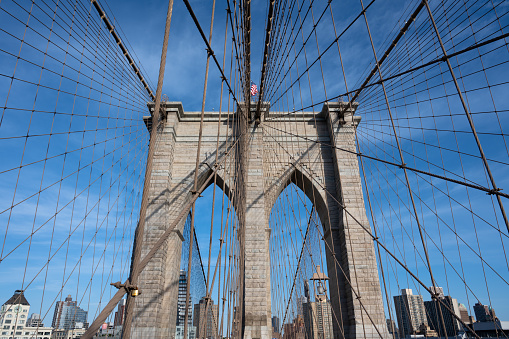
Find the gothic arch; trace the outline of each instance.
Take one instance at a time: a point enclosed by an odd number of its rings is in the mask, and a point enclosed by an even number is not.
[[[270,197],[268,200],[267,218],[268,218],[277,199],[284,190],[292,183],[296,185],[306,196],[313,204],[319,217],[325,232],[329,227],[329,217],[325,194],[327,194],[323,188],[316,185],[306,172],[301,170],[298,165],[293,165],[286,170],[276,186],[272,190],[269,195]]]
[[[188,173],[185,179],[184,179],[178,184],[166,190],[166,196],[168,208],[170,212],[175,211],[181,211],[186,206],[190,212],[190,206],[187,207],[193,198],[194,176],[194,170]],[[197,188],[199,188],[205,184],[206,185],[204,191],[209,187],[215,183],[217,187],[223,191],[232,203],[235,210],[237,212],[236,200],[232,199],[234,196],[234,192],[223,178],[223,173],[217,171],[214,176],[210,177],[214,172],[210,167],[202,163],[198,170]],[[174,194],[179,191],[182,194]]]

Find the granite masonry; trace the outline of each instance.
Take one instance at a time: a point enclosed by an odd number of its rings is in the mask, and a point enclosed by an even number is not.
[[[239,222],[239,242],[243,252],[241,256],[241,297],[243,301],[236,313],[239,318],[234,322],[242,326],[235,334],[243,339],[268,339],[272,336],[269,243],[270,238],[269,215],[278,196],[291,182],[297,185],[314,204],[323,226],[332,308],[335,315],[334,338],[388,338],[374,249],[370,226],[366,214],[355,144],[355,129],[361,118],[353,116],[356,104],[349,108],[348,103],[330,102],[325,104],[320,112],[298,112],[290,115],[278,112],[270,112],[267,105],[262,105],[261,123],[251,123],[253,112],[240,118],[233,119],[231,114],[212,112],[205,113],[198,179],[201,186],[210,175],[217,159],[223,159],[230,144],[240,135],[236,155],[223,161],[215,177],[209,184],[216,184],[233,200]],[[149,203],[142,245],[142,257],[147,253],[167,227],[191,200],[201,112],[185,112],[181,102],[165,102],[162,126],[159,131],[150,186]],[[132,338],[172,338],[175,332],[176,306],[177,301],[183,225],[183,220],[139,277],[139,286],[142,294],[136,298],[133,321]],[[247,110],[244,104],[242,111],[238,107],[237,116]]]

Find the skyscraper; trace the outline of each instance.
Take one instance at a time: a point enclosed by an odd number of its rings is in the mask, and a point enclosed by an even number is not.
[[[464,304],[459,303],[458,308],[460,313],[460,317],[463,322],[467,324],[471,323],[470,322],[470,317],[468,311],[468,310]]]
[[[304,296],[301,296],[296,298],[297,306],[297,314],[301,315],[302,316],[304,315],[303,310],[303,304],[307,303],[308,302],[308,298]]]
[[[33,313],[27,320],[26,323],[26,327],[44,327],[40,314]]]
[[[436,286],[434,287],[432,286],[428,288],[431,289],[429,290],[434,291],[434,292],[437,296],[439,298],[443,298],[445,296],[443,290],[443,288],[441,287]]]
[[[455,315],[460,317],[460,312],[457,300],[449,296],[445,296],[441,287],[436,287],[437,297],[441,302],[433,300],[424,302],[428,323],[431,329],[437,332],[440,337],[451,336],[456,336],[462,328],[461,323],[453,316]],[[454,313],[454,315],[449,311],[450,308]],[[447,307],[443,305],[447,305]]]
[[[325,283],[328,278],[324,273],[320,272],[320,266],[317,266],[317,271],[311,279],[313,282],[313,287],[315,294],[315,302],[310,301],[303,304],[304,321],[306,329],[307,337],[309,339],[334,339],[332,317],[332,310],[330,302],[327,298],[325,290]],[[307,294],[309,297],[309,292]]]
[[[187,270],[180,270],[179,285],[178,294],[177,309],[177,313],[176,326],[184,326],[186,298],[187,280]],[[188,326],[192,326],[192,305],[189,301],[188,312]],[[191,295],[190,298],[191,301]]]
[[[332,310],[331,306],[330,301],[326,300],[317,300],[317,301],[304,304],[304,320],[306,328],[307,336],[308,338],[321,339],[333,339],[334,337],[333,333],[332,314]]]
[[[428,324],[423,299],[421,295],[413,295],[413,294],[411,289],[402,289],[401,291],[402,295],[394,296],[394,300],[399,329],[401,338],[402,338],[408,335],[419,333],[419,327],[423,324],[427,326]]]
[[[399,339],[399,332],[397,327],[395,321],[390,319],[386,319],[387,326],[390,337],[397,339]]]
[[[77,301],[73,301],[71,295],[68,295],[64,301],[58,301],[55,306],[55,309],[52,323],[52,327],[56,329],[65,329],[67,330],[76,328],[76,323],[81,323],[85,324],[87,321],[87,312],[77,306]]]
[[[125,309],[126,303],[126,299],[122,299],[118,304],[118,307],[114,317],[114,327],[123,325],[124,321]]]
[[[194,313],[193,324],[196,328],[196,338],[216,338],[218,331],[218,305],[214,305],[212,299],[210,299],[207,312],[206,311],[206,299],[202,298],[199,303],[194,305]]]
[[[176,330],[175,339],[184,339],[185,321],[185,314],[187,283],[187,270],[180,270],[177,309]],[[193,325],[193,316],[191,298],[190,294],[190,301],[188,307],[187,335],[187,339],[193,339],[197,337],[196,329]]]
[[[288,323],[284,324],[283,339],[306,339],[306,337],[305,323],[301,315],[297,315],[297,316],[293,321],[292,323]]]
[[[280,331],[280,321],[279,317],[275,316],[273,316],[272,319],[272,324],[273,332],[279,333]]]
[[[482,322],[490,322],[496,320],[496,317],[495,312],[491,307],[491,306],[484,305],[479,302],[474,305],[474,311],[477,321]]]

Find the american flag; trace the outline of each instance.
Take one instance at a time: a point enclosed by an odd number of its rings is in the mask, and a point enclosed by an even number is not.
[[[253,82],[251,80],[251,85],[250,92],[251,90],[251,95],[254,96],[258,93],[257,85]]]

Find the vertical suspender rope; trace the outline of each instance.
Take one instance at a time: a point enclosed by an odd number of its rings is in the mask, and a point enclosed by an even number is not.
[[[142,260],[140,260],[141,254],[141,244],[143,237],[143,232],[146,213],[146,209],[148,202],[148,189],[150,181],[152,168],[152,161],[156,139],[160,108],[160,100],[162,92],[162,84],[164,76],[164,72],[173,3],[173,0],[169,1],[163,48],[161,58],[161,64],[155,103],[155,110],[152,120],[151,141],[149,147],[149,153],[147,161],[146,173],[144,189],[140,211],[140,222],[138,226],[135,238],[136,245],[134,250],[131,277],[122,284],[119,282],[111,284],[119,289],[100,313],[82,337],[88,339],[92,337],[96,332],[126,293],[137,289],[136,283],[137,277],[162,245],[172,231],[176,226],[185,216],[187,211],[194,203],[201,192],[205,189],[216,174],[221,165],[238,146],[239,139],[244,135],[241,133],[224,155],[222,159],[214,164],[212,172],[201,186],[195,190],[196,193],[191,200],[183,208],[183,210],[169,226]],[[133,302],[128,299],[128,303],[126,307],[126,319],[124,322],[123,338],[129,338],[132,319],[132,312]],[[209,43],[204,37],[203,32],[187,0],[183,0],[197,26],[208,48],[209,56],[212,56],[216,65],[219,65]],[[233,91],[225,77],[221,68],[219,68],[221,72],[223,81],[225,81],[229,91],[235,101],[238,102]]]
[[[206,283],[206,292],[207,300],[210,300],[216,276],[219,270],[217,303],[218,305],[218,314],[216,315],[212,312],[214,318],[215,330],[219,338],[219,333],[220,327],[218,326],[219,320],[220,293],[221,275],[220,267],[221,261],[221,255],[224,242],[223,241],[223,232],[226,231],[226,225],[223,225],[224,204],[225,192],[226,172],[223,178],[221,214],[220,231],[220,239],[219,252],[211,283],[210,280],[210,271],[211,261],[213,232],[214,218],[217,177],[214,175],[211,223],[210,237],[208,259],[208,263]],[[221,129],[222,109],[224,82],[221,78],[221,85],[219,109],[216,144],[216,153],[215,157],[216,163],[219,155],[219,142]],[[228,17],[226,17],[224,44],[222,69],[224,73],[226,58],[227,37],[228,29]],[[234,198],[230,195],[229,195],[230,199]],[[208,312],[207,307],[205,312]]]
[[[120,288],[90,326],[81,338],[84,339],[90,339],[98,330],[126,292],[129,285],[129,279],[123,285],[119,282],[110,285]],[[182,210],[179,214],[160,237],[151,249],[139,263],[139,271],[141,272],[160,248],[177,225],[187,214],[187,212],[198,197],[196,194],[182,209]],[[238,140],[236,140],[224,156],[218,163],[214,164],[212,172],[205,180],[198,190],[199,193],[203,192],[215,175],[217,171],[225,162],[231,154],[238,142]]]
[[[379,245],[377,242],[377,247],[382,280],[385,294],[386,300],[389,316],[391,323],[391,332],[393,339],[395,339],[395,333],[393,323],[393,319],[390,304],[389,295],[387,290],[384,269]],[[350,96],[346,76],[338,40],[334,18],[332,8],[329,6],[331,17],[336,38],[336,44],[338,49],[338,53],[342,71],[346,91],[348,94],[348,107],[353,113],[353,109],[352,105],[354,101]],[[371,204],[370,194],[368,188],[364,166],[363,158],[358,155],[358,159],[361,166],[363,177],[364,184],[366,189],[366,194],[374,231],[375,231],[375,237],[378,238],[377,228]],[[354,136],[355,142],[357,146],[357,152],[361,153],[360,146],[357,134],[357,127],[354,127]],[[351,118],[354,125],[354,115],[352,112]]]
[[[145,176],[145,179],[140,214],[139,224],[135,236],[135,244],[133,256],[131,274],[129,279],[131,286],[136,286],[140,269],[139,265],[141,256],[141,252],[145,222],[151,178],[153,161],[156,143],[162,92],[162,88],[164,77],[169,36],[173,5],[173,0],[169,0],[165,28],[158,80],[155,101],[155,105],[154,112],[152,116],[152,124]],[[125,317],[123,328],[122,339],[130,339],[134,305],[135,300],[132,295],[128,295],[126,306]]]
[[[267,60],[269,52],[269,48],[272,26],[274,5],[275,1],[271,0],[269,3],[269,8],[268,12],[266,32],[264,52],[260,84],[260,88],[256,110],[255,117],[256,122],[259,123],[261,118],[261,113],[260,109],[262,103],[265,86],[264,85],[266,80],[265,76],[267,65]]]
[[[137,66],[122,42],[122,41],[116,32],[114,26],[110,22],[106,14],[103,10],[99,4],[97,0],[91,0],[91,2],[94,6],[96,10],[105,24],[110,33],[126,58],[129,64],[136,75],[152,100],[155,100],[153,93],[150,88],[150,87],[145,80],[140,70]],[[170,14],[170,22],[171,20],[171,12]]]
[[[195,166],[194,181],[192,193],[196,195],[199,194],[197,190],[198,188],[198,174],[200,162],[200,157],[203,128],[205,104],[209,71],[210,58],[214,52],[208,47],[207,52],[206,68],[202,101],[201,114],[198,139],[198,143]],[[183,337],[187,339],[188,329],[188,321],[190,297],[190,285],[191,275],[193,242],[191,240],[189,247],[188,268],[187,272],[186,295],[184,330]],[[210,29],[208,42],[208,46],[210,46],[212,38],[215,7],[215,0],[213,0]],[[194,234],[195,210],[195,204],[193,201],[191,212],[191,235]],[[200,326],[197,330],[200,335],[207,331],[207,325],[203,326],[203,322],[200,322]],[[209,295],[207,294],[205,309],[205,319],[207,319],[209,303]],[[208,277],[207,275],[206,289],[208,288]],[[209,265],[210,267],[210,260]]]
[[[411,202],[417,225],[425,256],[432,285],[432,291],[431,296],[435,301],[437,296],[436,289],[436,282],[433,274],[428,252],[421,225],[415,203],[413,193],[411,189],[407,170],[403,168],[406,184]],[[402,165],[405,165],[402,149],[398,136],[392,114],[384,82],[381,82],[381,86],[384,94],[385,101],[396,143]],[[383,79],[380,65],[373,42],[366,14],[365,12],[363,13],[374,57],[375,58],[376,66],[380,79]],[[439,307],[440,320],[445,332],[445,323],[444,321],[441,307]],[[364,9],[363,1],[360,0],[361,5]]]
[[[498,191],[499,189],[496,185],[488,163],[476,131],[474,123],[464,99],[456,77],[446,51],[438,29],[435,22],[433,15],[427,0],[423,0],[428,13],[430,22],[433,28],[439,43],[450,73],[454,83],[463,108],[464,110],[481,157],[494,191]],[[497,200],[506,226],[509,232],[509,222],[507,218],[503,204],[499,195],[497,195]],[[437,296],[432,296],[436,306],[438,306],[439,313],[443,323],[444,322],[441,308],[437,304]],[[446,331],[445,324],[444,325],[444,331]],[[436,290],[432,291],[437,294]]]
[[[477,134],[473,120],[464,99],[456,77],[451,64],[443,43],[432,13],[427,0],[423,0],[423,2],[429,15],[429,18],[435,32],[448,67],[450,73],[454,83],[463,108],[464,110],[477,146],[485,168],[491,183],[494,191],[496,192],[500,190],[496,185],[494,178],[491,171],[484,152]],[[504,221],[509,233],[509,221],[506,214],[503,204],[499,195],[496,195],[497,201],[499,205]]]
[[[141,270],[140,265],[141,250],[145,223],[146,212],[148,201],[149,186],[151,181],[152,163],[155,147],[159,117],[160,104],[162,92],[162,83],[163,83],[170,26],[173,6],[173,0],[169,0],[165,29],[158,82],[155,100],[155,109],[152,118],[152,125],[145,175],[145,179],[141,205],[140,210],[140,217],[135,237],[135,247],[133,253],[132,265],[130,278],[125,283],[117,292],[98,316],[82,337],[86,339],[91,338],[97,331],[102,323],[112,311],[118,302],[121,300],[127,289],[137,289],[136,285],[138,276]],[[125,313],[125,318],[123,327],[122,338],[130,338],[132,319],[132,314],[134,306],[134,296],[128,295]],[[142,78],[140,79],[151,96],[153,98],[152,93]],[[97,1],[92,1],[97,10],[100,10]],[[108,21],[104,21],[110,30],[111,33],[113,28],[108,26]],[[106,16],[100,13],[103,20]],[[130,65],[135,68],[134,62]],[[128,56],[125,50],[124,55]],[[137,74],[139,77],[139,70]]]
[[[244,44],[244,54],[245,76],[245,99],[247,110],[247,118],[249,121],[251,114],[251,105],[250,84],[251,78],[250,55],[251,55],[250,48],[251,42],[250,38],[251,26],[251,13],[250,8],[251,4],[251,0],[243,0],[244,18],[244,38],[243,42]]]

